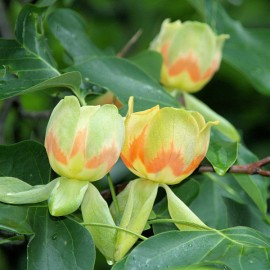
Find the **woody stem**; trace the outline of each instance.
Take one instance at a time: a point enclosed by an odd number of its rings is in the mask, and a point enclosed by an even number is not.
[[[262,167],[268,164],[270,164],[270,156],[269,156],[253,163],[241,165],[232,165],[228,171],[229,173],[248,174],[252,175],[254,174],[258,174],[262,176],[270,177],[270,172],[269,170],[265,170],[260,167]],[[202,165],[198,167],[197,172],[201,173],[206,172],[214,172],[214,170],[212,166],[204,166]]]

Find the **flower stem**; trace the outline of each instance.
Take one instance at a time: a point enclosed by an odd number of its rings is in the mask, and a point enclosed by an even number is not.
[[[86,226],[105,227],[103,228],[115,229],[121,231],[123,231],[130,234],[135,236],[142,240],[147,240],[147,237],[145,237],[141,235],[124,228],[117,226],[107,224],[99,223],[80,223],[81,225]]]

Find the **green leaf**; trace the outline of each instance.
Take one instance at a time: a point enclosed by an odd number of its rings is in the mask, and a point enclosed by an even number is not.
[[[0,227],[2,230],[6,230],[11,231],[15,233],[26,235],[32,235],[33,231],[29,223],[29,214],[30,208],[27,206],[17,206],[4,204],[0,203]]]
[[[61,75],[59,71],[57,70],[47,47],[44,34],[39,34],[39,28],[42,28],[42,25],[38,25],[38,21],[41,20],[42,14],[45,10],[44,8],[40,8],[28,5],[25,5],[22,10],[18,18],[16,26],[16,36],[17,40],[8,40],[0,39],[0,66],[2,77],[0,77],[0,99],[4,99],[25,93],[37,91],[55,87],[65,87],[69,88],[80,98],[80,89],[81,77],[78,72],[73,72]]]
[[[246,226],[257,230],[266,235],[270,238],[270,227],[269,222],[264,219],[261,214],[258,210],[256,206],[250,203],[242,204],[237,203],[237,202],[227,198],[223,198],[227,208],[228,222],[228,226],[225,227],[238,226]]]
[[[103,54],[91,41],[86,31],[87,26],[83,19],[79,14],[72,10],[68,9],[57,9],[49,15],[48,20],[48,25],[50,29],[55,37],[61,44],[65,50],[67,54],[71,56],[75,64],[79,63],[86,60],[91,57]]]
[[[268,196],[267,195],[269,183],[268,182],[265,178],[259,175],[239,174],[234,174],[234,177],[237,182],[243,189],[248,195],[259,209],[264,216],[266,217],[267,207],[267,200]],[[238,158],[237,163],[238,164],[247,164],[252,163],[258,161],[257,157],[242,145],[240,145]]]
[[[160,53],[154,51],[146,50],[136,55],[129,59],[133,62],[139,67],[150,77],[158,82],[160,81],[160,77],[162,62],[162,57]]]
[[[227,210],[221,190],[217,183],[213,182],[210,177],[208,178],[206,174],[202,176],[193,176],[200,184],[200,193],[190,205],[190,208],[210,227],[218,229],[222,229],[228,227],[228,215]]]
[[[36,142],[32,141],[24,141],[19,143],[11,145],[0,145],[0,176],[8,176],[20,179],[24,181],[33,186],[35,185],[46,184],[50,181],[50,174],[51,170],[47,155],[44,146]]]
[[[164,269],[176,267],[182,267],[200,263],[215,263],[224,264],[232,269],[239,269],[252,270],[256,269],[265,270],[269,269],[270,243],[270,239],[259,232],[249,228],[241,227],[237,227],[219,231],[194,231],[190,232],[180,231],[165,232],[150,238],[139,245],[131,252],[127,258],[125,265],[125,269],[132,270],[138,269],[142,270],[145,269],[149,270],[154,269]]]
[[[56,75],[60,73],[54,68],[54,62],[51,56],[46,43],[46,39],[43,33],[43,25],[42,17],[47,8],[42,8],[31,5],[25,5],[18,16],[16,23],[15,32],[16,39],[21,46],[22,44],[25,50],[19,50],[20,53],[25,52],[30,58],[34,57],[39,63],[43,63],[42,67],[46,69],[50,73]],[[24,56],[23,54],[15,54],[16,58]],[[21,63],[26,62],[25,59],[18,59]]]
[[[86,229],[77,223],[66,218],[54,218],[50,216],[46,208],[35,208],[31,210],[30,220],[32,228],[35,234],[33,238],[29,242],[27,251],[28,255],[27,266],[29,270],[37,270],[41,269],[45,270],[56,269],[62,270],[71,269],[89,270],[94,269],[95,255],[95,250],[93,241],[90,235]]]
[[[208,226],[218,229],[223,229],[232,226],[247,226],[258,230],[270,236],[270,227],[256,206],[252,202],[241,186],[240,187],[231,174],[227,174],[224,176],[219,176],[213,173],[206,173],[202,175],[194,175],[193,177],[200,185],[200,192],[190,205],[191,210],[195,212]]]
[[[207,0],[203,5],[201,1],[189,0],[205,17],[208,22],[216,29],[218,33],[225,33],[230,35],[230,39],[225,43],[223,55],[223,59],[229,64],[243,74],[257,90],[264,94],[270,95],[270,80],[269,76],[270,70],[269,62],[270,62],[269,45],[270,29],[248,29],[243,27],[240,22],[232,19],[218,2],[214,0]]]
[[[106,89],[112,91],[125,106],[126,111],[129,97],[134,95],[135,101],[135,111],[145,110],[158,104],[162,107],[168,106],[179,107],[179,105],[173,97],[163,90],[163,89],[157,82],[153,80],[139,68],[134,64],[127,60],[114,57],[96,57],[79,64],[70,67],[69,70],[76,70],[81,72],[84,81],[88,82]]]
[[[17,20],[15,32],[17,40],[8,40],[0,39],[0,65],[4,70],[4,75],[0,81],[1,90],[0,95],[1,98],[6,98],[18,93],[21,91],[49,78],[57,76],[60,74],[55,68],[50,56],[48,52],[49,52],[45,42],[44,36],[38,32],[38,20],[46,9],[27,5],[25,5],[19,15]]]
[[[217,174],[222,175],[224,175],[227,171],[235,162],[237,158],[238,154],[238,143],[235,141],[233,141],[221,133],[221,132],[214,128],[212,128],[211,133],[211,137],[209,146],[208,151],[206,156],[208,160],[212,165]]]

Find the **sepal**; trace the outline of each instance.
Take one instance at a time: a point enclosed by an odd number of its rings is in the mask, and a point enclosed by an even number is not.
[[[0,177],[0,201],[5,203],[14,204],[23,204],[36,203],[44,201],[49,198],[51,192],[57,183],[56,179],[50,182],[46,185],[42,185],[32,186],[25,182],[17,178],[11,177]]]
[[[85,193],[88,186],[88,182],[74,179],[70,179],[63,177],[59,177],[57,183],[51,193],[48,202],[50,214],[54,216],[62,216],[67,215],[77,210],[81,204]]]
[[[132,232],[139,234],[143,232],[150,214],[152,210],[153,206],[157,193],[158,187],[158,183],[144,179],[139,178],[130,182],[126,188],[117,197],[118,202],[120,210],[118,214],[113,203],[111,206],[111,212],[113,216],[117,219],[119,219],[119,214],[120,214],[120,222],[119,227],[127,229]],[[117,233],[115,256],[114,254],[115,261],[118,261],[124,257],[125,255],[138,239],[135,235],[129,234],[127,232],[119,231]]]
[[[100,251],[105,257],[109,265],[114,262],[114,256],[116,236],[116,229],[98,226],[94,226],[90,224],[96,223],[108,225],[112,225],[112,227],[115,227],[115,223],[111,215],[107,202],[103,198],[100,193],[97,189],[93,184],[89,183],[88,188],[85,194],[81,207],[82,214],[85,225],[88,230],[92,236],[94,240],[95,244]]]
[[[175,224],[180,230],[185,231],[201,230],[203,227],[207,228],[207,226],[192,212],[190,208],[175,195],[170,188],[170,187],[165,184],[161,184],[160,186],[161,186],[165,189],[167,196],[168,204],[168,208],[170,215],[173,220],[178,220],[184,222],[182,223],[178,222],[180,223],[175,222]]]

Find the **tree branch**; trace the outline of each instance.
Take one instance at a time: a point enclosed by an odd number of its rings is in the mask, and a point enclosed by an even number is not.
[[[143,30],[139,29],[126,44],[121,50],[121,51],[117,53],[117,56],[120,57],[124,57],[131,48],[137,41],[141,35]]]
[[[268,156],[263,159],[253,163],[241,165],[232,165],[228,171],[230,173],[247,174],[251,175],[256,174],[258,174],[262,176],[270,177],[270,172],[269,170],[265,170],[260,167],[262,167],[268,164],[270,164],[270,156]],[[201,173],[206,172],[214,172],[214,168],[211,166],[204,166],[202,165],[198,167],[197,172]]]

